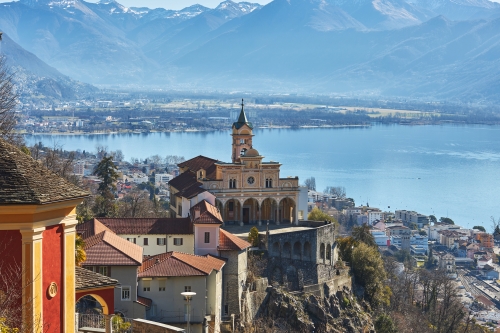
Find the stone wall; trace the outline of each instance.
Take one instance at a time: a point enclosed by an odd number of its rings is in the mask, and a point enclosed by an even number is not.
[[[223,293],[222,312],[224,316],[227,310],[227,315],[234,314],[238,314],[242,311],[240,307],[241,301],[241,296],[243,289],[243,287],[247,280],[247,254],[246,249],[242,251],[221,251],[221,256],[228,259],[223,270]]]

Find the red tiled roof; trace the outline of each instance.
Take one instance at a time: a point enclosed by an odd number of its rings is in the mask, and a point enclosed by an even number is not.
[[[137,303],[138,303],[149,308],[150,308],[152,304],[152,300],[148,298],[137,295]]]
[[[190,208],[190,214],[193,224],[222,224],[223,220],[218,208],[214,206],[205,200],[203,200]],[[199,213],[196,212],[199,211]]]
[[[251,246],[251,244],[244,240],[222,229],[219,229],[219,243],[218,250],[223,251],[235,251],[233,250],[239,251],[243,250]]]
[[[149,257],[144,260],[142,266],[140,267],[138,277],[164,277],[195,276],[202,276],[209,275],[214,270],[220,271],[226,262],[210,255],[201,256],[183,253],[181,252],[168,252],[165,253]]]
[[[189,218],[99,218],[98,221],[115,233],[119,235],[134,235],[157,234],[192,234],[192,226]]]
[[[143,248],[128,241],[107,230],[100,233],[85,239],[84,238],[85,243],[86,261],[82,264],[83,266],[104,265],[114,266],[131,265],[141,265]]]
[[[215,179],[216,173],[216,168],[215,164],[218,160],[213,159],[200,155],[198,156],[177,165],[180,168],[187,168],[195,173],[201,169],[205,169],[205,175],[207,179]]]
[[[80,234],[83,239],[87,238],[91,236],[95,235],[107,230],[110,231],[113,231],[109,229],[103,224],[96,219],[95,218],[93,219],[77,225],[76,228],[77,233]]]

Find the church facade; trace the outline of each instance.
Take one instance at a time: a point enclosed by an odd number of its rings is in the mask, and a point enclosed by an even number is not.
[[[212,197],[213,204],[219,209],[224,222],[237,222],[247,224],[252,223],[259,224],[263,222],[296,224],[307,212],[298,211],[299,189],[299,177],[290,177],[282,178],[280,174],[281,163],[273,161],[264,161],[264,157],[253,147],[253,124],[247,120],[243,102],[238,120],[232,126],[231,162],[223,162],[200,155],[178,165],[181,171],[180,175],[169,182],[171,194],[171,217],[182,217],[189,211],[189,207],[197,203],[198,198]]]

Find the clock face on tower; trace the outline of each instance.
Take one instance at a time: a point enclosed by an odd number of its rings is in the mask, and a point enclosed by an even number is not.
[[[251,176],[250,177],[249,176],[247,180],[248,184],[252,185],[253,183],[254,185],[255,179],[255,178]]]

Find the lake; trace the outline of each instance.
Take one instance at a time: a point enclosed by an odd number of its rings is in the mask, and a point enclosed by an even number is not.
[[[321,191],[327,186],[345,186],[348,197],[354,198],[357,205],[366,204],[386,210],[406,209],[437,217],[446,216],[465,227],[483,225],[491,232],[490,216],[500,218],[500,126],[458,125],[405,126],[401,125],[376,125],[369,127],[291,129],[258,129],[254,131],[254,146],[267,161],[272,160],[282,163],[281,176],[299,176],[301,183],[308,177],[316,177],[317,190]],[[109,150],[121,149],[127,161],[132,157],[145,158],[152,155],[180,155],[188,159],[199,155],[203,155],[224,161],[231,161],[231,138],[229,129],[227,132],[185,132],[138,134],[86,135],[34,135],[25,137],[30,145],[41,140],[47,146],[58,144],[67,150],[81,150],[94,151],[97,145],[107,146]]]

